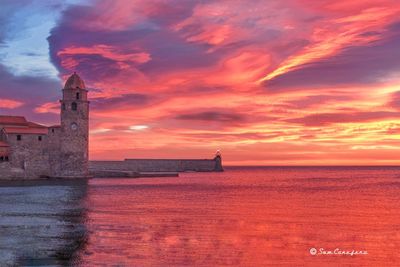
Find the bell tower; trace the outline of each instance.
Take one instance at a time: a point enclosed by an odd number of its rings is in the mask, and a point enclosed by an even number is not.
[[[88,176],[88,152],[89,130],[89,102],[87,98],[87,91],[83,80],[74,72],[68,79],[66,82],[63,91],[63,97],[60,101],[61,105],[61,122],[60,145],[60,176],[68,178],[79,178]]]

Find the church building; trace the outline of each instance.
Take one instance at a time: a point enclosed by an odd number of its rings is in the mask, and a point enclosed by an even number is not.
[[[31,179],[48,177],[71,178],[77,178],[88,177],[88,150],[89,128],[89,102],[87,98],[87,91],[83,80],[75,73],[68,78],[62,91],[62,100],[60,100],[61,125],[47,127],[33,122],[27,121],[24,117],[16,116],[8,116],[0,115],[0,178],[11,179]]]

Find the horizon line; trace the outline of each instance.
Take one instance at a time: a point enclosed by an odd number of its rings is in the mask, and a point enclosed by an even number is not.
[[[400,163],[399,165],[223,165],[223,167],[400,167]]]

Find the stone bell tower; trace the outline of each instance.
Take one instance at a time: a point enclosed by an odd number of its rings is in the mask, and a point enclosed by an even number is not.
[[[60,101],[61,105],[61,122],[60,145],[60,177],[73,178],[88,177],[88,152],[89,130],[89,102],[87,99],[87,91],[83,80],[75,73],[70,76],[66,82],[63,91],[63,97]]]

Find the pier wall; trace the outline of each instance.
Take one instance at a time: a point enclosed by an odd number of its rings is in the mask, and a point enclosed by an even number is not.
[[[189,171],[204,172],[208,172],[223,171],[221,158],[218,156],[213,159],[126,159],[123,161],[90,161],[89,166],[90,171],[122,171],[145,172],[182,172]]]
[[[10,180],[27,179],[26,175],[24,170],[19,168],[14,168],[10,162],[0,162],[0,180]]]

